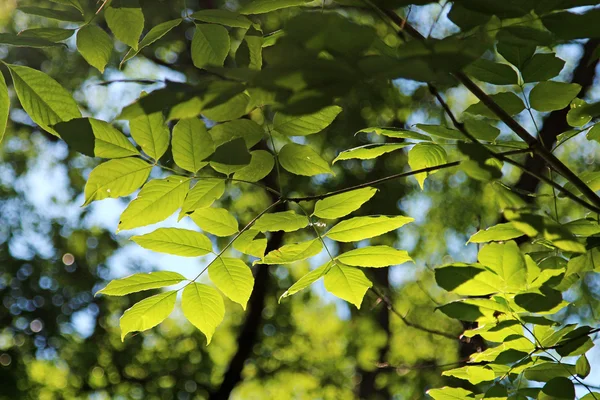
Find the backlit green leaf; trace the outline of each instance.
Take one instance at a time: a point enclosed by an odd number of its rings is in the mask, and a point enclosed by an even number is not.
[[[350,266],[373,267],[384,267],[394,265],[398,265],[407,262],[412,262],[411,258],[405,250],[398,250],[385,245],[379,245],[377,246],[370,246],[348,251],[336,257],[336,259],[345,264]]]
[[[499,224],[478,232],[471,236],[468,242],[475,243],[481,243],[493,241],[503,241],[515,238],[523,235],[524,233],[518,229],[514,227],[513,223],[505,223]]]
[[[173,129],[172,147],[173,157],[176,164],[183,169],[195,173],[207,164],[202,161],[214,153],[215,148],[211,137],[208,133],[203,122],[199,118],[181,119]]]
[[[470,118],[464,120],[464,125],[466,130],[474,137],[479,140],[488,141],[494,141],[500,135],[500,130],[487,121]]]
[[[212,243],[206,236],[201,233],[190,230],[178,228],[160,228],[150,233],[129,238],[145,249],[152,250],[158,252],[187,257],[195,257],[205,255],[212,252]]]
[[[408,162],[412,170],[417,170],[425,168],[434,167],[443,164],[447,162],[447,154],[443,147],[432,143],[419,143],[410,150],[408,154]],[[414,176],[422,190],[424,187],[424,182],[427,177],[437,171],[415,174]]]
[[[285,245],[278,249],[270,252],[261,260],[254,263],[269,264],[273,265],[280,264],[288,264],[306,259],[318,254],[323,248],[322,243],[320,239],[314,239],[309,241],[298,243]]]
[[[533,55],[535,53],[536,47],[535,45],[518,45],[502,42],[498,42],[497,47],[498,53],[501,55],[509,62],[521,71],[524,65]]]
[[[211,206],[214,202],[214,201],[222,196],[225,190],[225,183],[223,179],[203,178],[196,183],[188,193],[183,204],[179,218],[180,219],[186,214],[201,208],[206,208]]]
[[[263,150],[256,150],[251,152],[251,159],[249,164],[235,172],[233,177],[234,179],[252,182],[258,182],[269,174],[275,165],[274,159],[270,152]]]
[[[183,312],[187,319],[207,337],[207,345],[209,344],[217,326],[222,322],[225,314],[225,306],[222,297],[217,290],[210,286],[204,284],[192,283],[183,290],[181,303]]]
[[[131,135],[137,143],[147,155],[156,160],[160,159],[164,154],[168,148],[170,136],[170,132],[164,120],[162,113],[157,112],[147,115],[141,116],[130,121],[130,127]]]
[[[399,128],[392,128],[372,127],[370,128],[366,128],[359,131],[356,133],[369,133],[373,132],[378,135],[382,135],[387,137],[405,139],[431,140],[429,137],[420,133],[412,131]]]
[[[78,30],[76,43],[79,52],[90,65],[102,72],[109,61],[113,47],[113,41],[107,33],[97,25],[88,24]]]
[[[189,189],[189,178],[174,175],[163,179],[156,179],[149,182],[143,187],[136,198],[130,203],[121,216],[117,231],[131,229],[156,223],[162,221],[174,213],[182,204]]]
[[[28,67],[15,65],[8,65],[12,77],[15,90],[23,108],[27,113],[31,119],[43,129],[56,135],[56,132],[50,127],[62,121],[67,121],[81,116],[79,109],[72,97],[59,83],[44,73]]]
[[[478,255],[479,262],[497,273],[500,278],[505,282],[505,290],[512,291],[518,291],[525,288],[527,280],[526,276],[527,272],[524,259],[517,244],[512,240],[502,244],[495,243],[489,244],[481,248]]]
[[[516,72],[508,65],[495,62],[483,59],[479,59],[464,70],[473,77],[481,81],[497,85],[510,85],[517,84],[518,80]]]
[[[591,371],[591,367],[589,362],[585,354],[579,357],[576,363],[575,370],[576,374],[581,378],[585,378],[589,375]]]
[[[75,29],[53,28],[37,28],[29,29],[19,32],[19,36],[31,38],[35,38],[44,39],[53,42],[60,42],[65,40],[71,37],[75,33]]]
[[[75,150],[90,157],[111,158],[120,158],[140,155],[138,151],[124,135],[110,124],[101,120],[90,118],[76,118],[65,122],[61,122],[53,126],[63,140],[71,147]]]
[[[260,232],[255,229],[248,229],[240,235],[233,243],[232,247],[242,253],[250,255],[257,258],[262,258],[266,250],[267,242],[266,237],[256,239],[256,237]]]
[[[204,208],[195,210],[189,217],[203,230],[207,232],[221,237],[230,236],[238,232],[238,223],[234,216],[229,213],[226,209],[220,208]]]
[[[86,183],[84,192],[85,198],[84,206],[89,204],[93,201],[101,200],[107,198],[116,198],[129,195],[142,186],[146,181],[153,166],[138,158],[124,158],[122,159],[110,160],[99,165],[91,171]]]
[[[327,262],[327,263],[311,271],[303,276],[286,291],[280,297],[279,301],[284,298],[292,295],[306,288],[326,274],[329,270],[333,264],[331,262]]]
[[[248,18],[235,12],[222,9],[203,9],[205,10],[200,10],[191,14],[190,17],[196,20],[208,23],[219,24],[230,27],[249,29],[252,23]]]
[[[342,110],[342,108],[338,106],[330,106],[311,114],[303,115],[286,115],[279,112],[275,115],[273,122],[273,129],[282,134],[289,136],[304,136],[317,133],[328,127]]]
[[[129,332],[144,331],[150,329],[159,324],[169,316],[173,310],[177,296],[177,291],[171,291],[158,294],[145,299],[135,304],[124,313],[120,320],[121,336],[123,342],[125,337]]]
[[[409,217],[401,216],[387,217],[389,216],[366,216],[364,217],[356,217],[342,221],[330,229],[325,236],[333,240],[340,242],[349,242],[358,241],[375,237],[397,229],[415,220]]]
[[[55,3],[76,8],[79,12],[83,14],[84,10],[80,2],[80,0],[49,0]]]
[[[137,50],[133,49],[133,48],[128,51],[125,56],[121,62],[121,65],[137,55],[142,49],[146,47],[160,39],[164,36],[170,31],[181,23],[182,19],[174,19],[176,20],[167,21],[157,25],[152,28],[144,37],[138,44]]]
[[[10,106],[10,99],[7,86],[4,77],[2,73],[0,73],[0,142],[1,144],[6,131],[9,116]]]
[[[177,272],[161,271],[156,272],[144,273],[137,273],[124,278],[113,280],[104,288],[96,293],[111,296],[121,296],[142,291],[175,285],[187,279]]]
[[[435,400],[463,400],[468,399],[475,398],[472,392],[461,388],[444,387],[439,389],[431,389],[427,391],[427,394]]]
[[[504,285],[500,277],[486,269],[482,266],[477,264],[473,265],[458,263],[439,267],[435,269],[435,275],[436,283],[445,290],[461,295],[476,296],[482,296],[500,292]]]
[[[222,66],[229,52],[230,44],[229,35],[227,29],[222,26],[213,24],[197,24],[195,32],[192,41],[191,50],[192,58],[194,65],[198,68],[203,68],[207,66]]]
[[[125,0],[113,0],[110,6],[105,9],[104,15],[108,26],[115,36],[115,37],[135,50],[138,50],[138,41],[142,33],[144,26],[144,15],[141,8],[137,5],[137,1]]]
[[[247,3],[240,11],[241,14],[261,14],[285,8],[303,5],[311,1],[312,0],[254,0]]]
[[[488,96],[511,116],[518,114],[524,110],[525,106],[522,100],[517,95],[512,92],[502,92]],[[480,115],[492,119],[499,120],[499,117],[480,101],[468,107],[465,112],[476,115]]]
[[[426,132],[432,136],[452,140],[464,140],[465,136],[461,132],[457,130],[438,125],[416,124],[416,127]]]
[[[316,152],[308,146],[292,143],[290,143],[283,146],[279,153],[279,161],[282,167],[293,174],[307,176],[312,176],[322,174],[334,174],[327,162]]]
[[[491,369],[484,366],[463,366],[465,367],[456,368],[442,372],[442,376],[451,376],[459,379],[466,380],[474,385],[484,382],[494,381],[496,373]]]
[[[526,62],[522,70],[522,76],[525,83],[544,81],[546,81],[553,78],[559,74],[565,65],[565,61],[555,56],[555,53],[539,53],[534,55],[531,59]]]
[[[361,206],[373,197],[377,191],[377,189],[372,187],[367,187],[336,195],[325,198],[316,202],[313,214],[314,215],[320,218],[333,219],[339,218],[347,215],[354,211],[358,210]]]
[[[264,132],[260,125],[253,121],[248,119],[239,119],[216,125],[208,131],[217,147],[236,138],[243,138],[246,143],[246,147],[250,148],[259,142],[264,137]]]
[[[248,300],[251,294],[254,284],[254,278],[250,269],[240,258],[219,257],[208,267],[208,273],[211,280],[217,287],[222,292],[231,300],[241,305],[245,309]]]
[[[272,213],[266,214],[261,217],[254,223],[253,228],[261,232],[272,232],[277,231],[292,232],[303,228],[307,226],[309,222],[307,217],[296,213],[290,210],[290,211]]]
[[[524,377],[529,380],[541,382],[547,382],[557,377],[562,377],[569,378],[575,371],[575,366],[571,364],[550,362],[542,362],[534,365],[525,370]]]
[[[343,151],[331,162],[333,163],[342,160],[355,159],[359,159],[363,160],[376,158],[382,155],[396,150],[401,149],[409,145],[408,143],[404,143],[400,144],[384,144],[380,145],[376,144],[371,144],[365,145],[355,148]]]
[[[358,308],[360,308],[363,298],[367,290],[372,286],[372,282],[368,280],[364,274],[360,269],[341,265],[335,263],[325,276],[324,280],[325,288],[331,293],[336,296],[353,304]]]
[[[530,92],[529,97],[531,107],[542,112],[547,112],[562,109],[568,107],[571,102],[581,90],[581,86],[578,84],[574,84],[550,81],[545,81],[537,84]]]

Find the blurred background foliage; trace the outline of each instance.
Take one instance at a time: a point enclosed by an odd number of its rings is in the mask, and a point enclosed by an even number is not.
[[[84,180],[97,161],[71,152],[62,141],[37,129],[22,110],[14,109],[0,154],[0,399],[207,399],[220,387],[232,358],[240,346],[250,346],[250,356],[243,360],[242,378],[234,383],[234,399],[388,399],[419,399],[428,388],[443,386],[450,378],[440,376],[441,367],[458,363],[478,348],[476,344],[450,340],[408,327],[370,292],[359,311],[336,299],[319,286],[278,303],[278,296],[310,268],[307,262],[271,269],[256,338],[237,337],[246,320],[240,308],[229,302],[225,320],[207,348],[204,336],[177,314],[155,329],[120,342],[117,323],[122,311],[147,295],[110,298],[92,296],[110,279],[131,273],[168,267],[172,270],[198,271],[203,261],[184,262],[174,256],[158,258],[128,244],[125,236],[114,233],[119,212],[127,203],[112,199],[81,209]],[[434,310],[448,295],[434,284],[430,267],[441,262],[475,260],[477,245],[463,245],[471,234],[500,220],[494,186],[471,180],[460,170],[442,170],[427,182],[422,192],[414,179],[386,183],[362,211],[366,214],[407,214],[417,221],[397,232],[376,239],[374,244],[396,244],[408,250],[417,263],[375,270],[369,277],[392,299],[396,310],[410,321],[458,335],[462,326]],[[109,120],[142,92],[158,86],[123,83],[99,84],[120,79],[197,80],[202,72],[193,66],[190,56],[191,23],[183,23],[120,70],[110,67],[102,76],[74,50],[74,39],[67,41],[68,48],[34,49],[0,46],[0,60],[40,69],[53,77],[74,94],[87,115]],[[340,101],[344,110],[326,133],[307,139],[329,160],[341,149],[368,143],[365,134],[353,135],[367,126],[406,126],[445,119],[425,86],[405,80],[379,81],[357,88]],[[336,177],[318,181],[287,175],[283,185],[302,195],[320,186],[322,191],[346,187],[407,169],[406,155],[400,152],[376,161],[352,162],[334,166]],[[146,0],[142,2],[147,27],[182,16],[183,11],[222,7],[225,2],[205,0]],[[64,23],[28,15],[16,9],[17,5],[38,5],[38,0],[1,0],[0,5],[0,32],[17,32],[32,27],[70,26]],[[561,316],[566,320],[593,320],[598,311],[598,281],[592,274],[568,294],[579,307],[569,307]],[[458,30],[446,17],[447,9],[436,3],[411,9],[409,21],[422,31],[439,37]],[[220,204],[243,218],[263,209],[270,199],[252,186],[224,197]],[[576,138],[561,148],[571,167],[582,170],[598,162],[598,144],[581,149]],[[362,24],[373,25],[381,39],[392,46],[399,40],[393,30],[374,15],[342,7],[342,11]],[[569,78],[581,55],[581,42],[558,47],[557,51],[568,63],[561,76]],[[287,9],[260,16],[267,31],[276,31],[295,9]],[[446,95],[451,106],[465,107],[475,100],[462,89],[447,88]],[[563,199],[558,204],[560,214],[566,218],[583,217]],[[117,65],[128,48],[117,42],[110,65]],[[540,191],[538,199],[548,213],[552,204],[549,192]],[[520,172],[505,166],[507,182],[517,182]],[[599,97],[599,90],[592,86],[587,97]],[[45,0],[44,7],[60,7]]]

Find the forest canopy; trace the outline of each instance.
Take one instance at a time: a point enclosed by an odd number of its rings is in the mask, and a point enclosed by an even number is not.
[[[600,2],[589,0],[419,0],[265,0],[245,1],[177,0],[4,0],[0,6],[0,179],[0,399],[264,399],[600,399],[600,357],[594,345],[598,334],[600,250],[600,92],[597,73],[600,50]]]

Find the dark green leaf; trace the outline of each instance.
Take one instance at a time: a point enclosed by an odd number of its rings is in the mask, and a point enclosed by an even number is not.
[[[45,39],[54,42],[59,42],[65,40],[69,38],[75,33],[75,29],[51,28],[33,28],[35,29],[30,29],[19,32],[19,36],[32,38],[36,38]]]
[[[558,75],[564,67],[565,61],[555,56],[555,53],[539,53],[534,55],[531,59],[527,61],[522,69],[522,76],[525,83],[544,81],[551,79]]]
[[[281,9],[286,8],[303,5],[311,1],[312,0],[254,0],[247,3],[240,11],[241,14],[262,14]]]
[[[568,106],[581,90],[581,86],[577,84],[549,81],[545,81],[537,84],[531,91],[529,95],[530,105],[535,109],[542,112],[546,112],[563,109]]]
[[[208,23],[219,24],[231,27],[248,29],[252,23],[248,18],[235,12],[223,9],[205,9],[193,13],[189,16],[193,19]]]
[[[32,36],[15,35],[10,33],[0,33],[0,44],[9,46],[22,47],[38,48],[55,47],[63,47],[64,45],[44,38]]]
[[[552,13],[542,17],[542,22],[551,32],[555,34],[558,39],[564,40],[583,39],[600,37],[600,26],[596,23],[600,18],[600,9],[593,9],[582,14],[578,13],[564,12]]]
[[[464,71],[479,80],[497,85],[512,85],[518,83],[518,78],[516,73],[510,66],[483,59],[480,59],[469,65]]]
[[[491,95],[489,97],[507,112],[511,116],[518,114],[526,108],[523,102],[517,95],[512,92],[503,92]],[[499,120],[498,116],[488,108],[481,101],[468,107],[464,112],[487,117],[492,119]]]
[[[227,29],[222,26],[213,24],[197,24],[195,32],[192,41],[191,50],[192,58],[194,65],[198,68],[204,68],[208,66],[222,66],[229,52],[230,44],[229,35]]]
[[[577,375],[578,376],[583,379],[585,378],[589,375],[591,371],[591,367],[589,362],[586,356],[585,355],[581,355],[576,362],[575,371]]]
[[[81,13],[71,9],[67,10],[63,10],[49,9],[38,7],[28,6],[18,7],[19,10],[28,14],[35,15],[43,17],[57,20],[61,21],[74,22],[82,22],[84,21],[83,17]]]
[[[542,400],[573,400],[575,397],[575,389],[573,384],[569,378],[565,377],[557,377],[548,381],[541,390],[537,399]]]
[[[524,65],[529,61],[534,54],[536,49],[536,45],[515,45],[508,43],[502,42],[498,42],[497,47],[497,52],[501,55],[509,62],[520,70],[522,70]]]
[[[236,138],[219,146],[214,153],[209,159],[211,163],[218,163],[233,166],[245,166],[250,164],[251,160],[251,155],[248,151],[246,144],[243,138]]]

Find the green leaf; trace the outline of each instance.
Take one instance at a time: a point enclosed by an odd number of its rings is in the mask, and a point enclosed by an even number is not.
[[[208,268],[208,273],[210,278],[220,291],[224,293],[228,298],[242,306],[245,311],[247,302],[251,294],[254,284],[254,278],[250,269],[243,261],[237,258],[221,257],[217,257],[214,261]]]
[[[595,8],[584,13],[561,12],[548,14],[542,17],[542,22],[546,28],[552,32],[558,39],[565,40],[583,39],[600,37],[600,28],[596,23],[600,17],[600,11]]]
[[[203,122],[199,118],[181,119],[175,126],[173,130],[172,146],[173,158],[176,164],[183,169],[195,173],[207,164],[202,161],[214,153],[215,149],[212,138],[208,133]]]
[[[196,183],[188,193],[182,206],[179,218],[180,219],[187,214],[200,208],[206,208],[211,206],[214,202],[216,200],[222,196],[225,190],[225,183],[223,179],[203,178]]]
[[[10,71],[12,77],[15,90],[23,108],[30,118],[43,129],[56,135],[56,132],[50,127],[62,121],[67,121],[81,116],[79,109],[72,97],[60,84],[46,74],[31,68],[23,66],[11,65],[7,65]]]
[[[150,233],[137,236],[133,236],[129,239],[146,249],[169,254],[187,257],[198,257],[212,252],[212,243],[206,236],[201,233],[191,230],[176,228],[160,228]]]
[[[547,312],[554,312],[555,308],[561,305],[563,299],[560,291],[559,291],[542,286],[538,289],[531,290],[517,294],[514,299],[516,305],[524,310],[535,313]]]
[[[464,140],[465,136],[461,132],[457,130],[438,125],[416,124],[416,127],[422,130],[435,137],[439,137],[444,139],[455,140]]]
[[[110,7],[106,7],[104,15],[108,26],[115,36],[115,37],[135,50],[138,50],[138,41],[144,28],[144,15],[141,8],[137,5],[137,1],[119,0],[113,0]]]
[[[280,112],[276,113],[273,122],[273,130],[288,136],[306,136],[320,132],[330,125],[343,109],[338,106],[330,106],[311,114],[303,115],[286,115]]]
[[[329,270],[333,264],[331,261],[311,271],[303,276],[287,290],[283,293],[279,299],[279,301],[284,298],[288,297],[298,292],[303,290],[318,280],[322,277],[329,272]]]
[[[335,263],[325,275],[324,282],[326,290],[336,296],[353,304],[359,309],[366,291],[372,286],[372,282],[368,280],[364,274],[360,269],[341,265]]]
[[[572,100],[577,96],[581,89],[581,85],[577,84],[549,81],[545,81],[537,84],[530,92],[529,97],[531,107],[537,110],[537,111],[546,112],[562,109],[568,107]]]
[[[380,245],[376,246],[368,246],[348,251],[336,257],[336,259],[345,264],[351,266],[372,267],[376,268],[402,264],[406,262],[411,262],[413,261],[405,250],[400,250],[384,245]]]
[[[174,28],[181,23],[182,19],[174,19],[176,20],[167,21],[157,25],[152,28],[144,37],[139,43],[136,50],[132,48],[126,54],[120,64],[121,66],[130,59],[134,57],[144,48],[159,40]]]
[[[135,304],[124,313],[120,320],[121,336],[123,342],[125,337],[129,332],[144,331],[150,329],[159,324],[169,316],[173,310],[177,296],[177,291],[171,291],[158,294],[145,299]]]
[[[431,389],[427,391],[427,394],[435,400],[461,400],[475,398],[472,392],[466,390],[461,388],[444,387],[440,389]]]
[[[262,216],[253,224],[253,229],[263,232],[273,232],[277,231],[292,232],[308,226],[309,222],[308,218],[306,216],[298,214],[290,210],[290,211],[271,213]]]
[[[466,380],[472,384],[475,385],[485,382],[493,381],[496,376],[495,372],[491,369],[484,366],[463,366],[465,367],[456,368],[448,370],[442,372],[442,376],[451,376],[459,379]]]
[[[208,23],[219,24],[230,27],[248,29],[253,23],[246,17],[235,12],[222,9],[205,9],[193,13],[189,16],[196,20]]]
[[[19,32],[19,36],[23,37],[44,39],[53,42],[60,42],[65,40],[71,37],[75,33],[75,29],[53,28],[35,28],[33,29],[29,29]]]
[[[262,14],[281,9],[286,8],[303,5],[311,1],[312,0],[254,0],[247,3],[240,11],[241,14]]]
[[[408,143],[402,143],[400,144],[369,144],[343,151],[332,161],[332,165],[333,164],[340,160],[359,159],[363,160],[376,158],[382,155],[396,150],[401,149],[411,144]]]
[[[76,8],[79,12],[83,14],[84,10],[80,2],[80,0],[49,0],[55,3]]]
[[[260,232],[255,229],[248,229],[240,235],[233,243],[232,247],[242,253],[250,255],[257,258],[262,258],[266,250],[267,243],[267,239],[265,237],[257,239],[255,239]]]
[[[29,36],[17,35],[10,33],[0,33],[0,44],[10,46],[32,48],[62,47],[65,45],[58,43],[42,38],[33,36]]]
[[[431,140],[429,137],[420,133],[412,131],[399,128],[391,128],[372,127],[370,128],[366,128],[359,131],[356,133],[368,133],[373,132],[378,135],[382,135],[387,137],[404,139]]]
[[[174,213],[182,204],[189,189],[190,178],[173,175],[163,179],[156,179],[149,182],[142,188],[137,197],[130,203],[121,216],[117,231],[131,229],[156,223],[162,221]]]
[[[592,113],[589,111],[588,107],[593,106],[581,99],[575,98],[570,105],[570,109],[567,114],[567,122],[570,126],[575,127],[581,127],[585,125],[591,121],[593,117]]]
[[[194,282],[187,286],[183,291],[181,302],[183,312],[185,317],[207,337],[207,345],[209,344],[217,326],[221,323],[224,318],[225,312],[225,306],[222,298],[218,291],[212,287],[207,285]]]
[[[226,209],[220,208],[204,208],[202,209],[198,209],[191,214],[190,217],[194,222],[197,225],[204,231],[220,237],[230,236],[238,232],[238,222]]]
[[[565,65],[565,61],[555,56],[555,53],[537,53],[530,60],[526,62],[522,70],[522,76],[525,83],[544,81],[550,80],[559,74]]]
[[[39,7],[27,6],[23,6],[18,8],[22,12],[29,14],[62,21],[71,22],[83,22],[84,19],[81,13],[71,9],[67,10],[48,9]]]
[[[208,131],[213,139],[215,146],[217,147],[236,138],[242,138],[245,140],[247,148],[251,148],[263,138],[264,132],[260,125],[253,121],[248,119],[239,119],[220,124],[215,126]]]
[[[431,143],[419,143],[410,150],[408,154],[408,163],[412,170],[417,170],[441,165],[447,162],[447,153],[441,146]],[[424,182],[427,177],[438,171],[430,171],[432,172],[414,174],[414,176],[422,190],[424,187]]]
[[[583,379],[587,377],[590,373],[591,371],[591,367],[589,362],[585,354],[579,357],[576,363],[575,368],[575,372],[579,377]]]
[[[272,265],[280,264],[289,264],[309,258],[318,254],[322,250],[323,246],[321,240],[317,238],[309,241],[285,245],[278,249],[270,252],[261,260],[254,262],[256,263]]]
[[[102,29],[98,26],[89,24],[78,30],[76,43],[79,52],[88,63],[103,73],[106,65],[109,61],[113,47],[113,42],[109,35]]]
[[[248,113],[250,98],[248,94],[242,92],[234,96],[225,102],[214,107],[203,109],[202,114],[204,117],[216,122],[230,121],[239,118]]]
[[[580,179],[588,186],[589,186],[591,190],[595,192],[600,190],[600,171],[594,171],[596,172],[588,171],[579,174]],[[564,185],[565,189],[571,192],[576,195],[580,195],[581,193],[579,189],[575,187],[572,183],[569,182]],[[559,196],[564,198],[564,195]]]
[[[91,118],[76,118],[65,122],[61,122],[53,126],[63,140],[71,147],[75,150],[90,157],[111,158],[120,158],[134,156],[138,156],[139,152],[132,144],[122,133],[107,122]]]
[[[292,143],[290,143],[283,146],[280,151],[278,159],[282,167],[291,173],[298,175],[309,176],[319,175],[324,173],[329,174],[334,174],[327,162],[316,152],[308,146]]]
[[[263,56],[262,52],[263,48],[263,37],[261,32],[254,29],[247,32],[235,53],[235,58],[237,66],[259,71],[262,69],[263,61]]]
[[[129,124],[131,135],[135,141],[147,155],[156,160],[160,159],[168,149],[170,136],[169,128],[165,123],[162,113],[158,112],[142,116],[131,120]]]
[[[595,235],[600,233],[600,224],[596,220],[589,218],[585,218],[581,219],[577,219],[569,222],[563,225],[567,229],[573,234],[577,236],[583,236],[585,237]]]
[[[512,92],[502,92],[488,96],[511,116],[517,115],[525,109],[523,102],[517,95]],[[479,115],[496,120],[500,120],[498,116],[488,108],[481,101],[468,107],[465,112],[476,115]]]
[[[266,177],[272,170],[275,164],[274,158],[269,151],[262,150],[250,151],[251,159],[249,164],[235,172],[233,178],[237,180],[241,180],[251,182],[257,182]]]
[[[512,85],[518,83],[518,78],[516,73],[510,66],[483,59],[479,59],[467,67],[464,71],[478,80],[496,85]]]
[[[3,74],[0,71],[0,144],[1,144],[5,134],[7,127],[9,115],[10,107],[10,98],[8,90]]]
[[[210,66],[223,66],[225,60],[229,52],[230,46],[230,41],[227,29],[222,26],[213,24],[197,24],[195,32],[192,41],[191,50],[192,58],[194,66],[201,69]]]
[[[358,210],[361,206],[372,198],[378,190],[372,187],[367,187],[336,195],[325,198],[316,202],[313,214],[314,215],[320,218],[333,219],[339,218],[347,215],[354,211]]]
[[[509,62],[520,70],[521,70],[527,61],[529,61],[534,54],[536,49],[536,45],[516,45],[504,42],[498,42],[497,47],[498,53],[501,55]]]
[[[522,231],[516,228],[511,222],[499,224],[478,232],[471,236],[468,242],[473,243],[481,243],[493,241],[504,241],[525,235]]]
[[[488,141],[493,142],[499,136],[500,130],[487,121],[469,118],[464,120],[464,125],[466,130],[474,137],[479,140]]]
[[[353,242],[372,238],[397,229],[415,220],[409,217],[401,216],[387,217],[389,216],[367,216],[365,217],[356,217],[342,221],[330,229],[325,236],[333,240],[340,242]]]
[[[595,124],[588,132],[585,137],[589,140],[595,140],[595,141],[600,143],[600,124]]]
[[[472,296],[483,296],[499,292],[503,285],[501,278],[478,264],[473,265],[458,263],[450,265],[439,267],[435,269],[435,275],[436,283],[445,290],[461,295]]]
[[[142,186],[146,181],[153,166],[138,158],[125,158],[123,159],[110,160],[99,165],[91,171],[86,183],[84,192],[85,198],[84,207],[93,201],[97,201],[107,198],[116,198],[129,195]]]
[[[548,381],[541,390],[541,391],[536,399],[543,400],[573,400],[575,397],[575,389],[573,384],[569,378],[565,377],[557,377]]]
[[[234,167],[234,172],[249,164],[251,161],[251,156],[247,149],[244,139],[238,137],[217,147],[216,151],[214,153],[209,159],[213,168],[215,163]]]
[[[102,294],[109,296],[122,296],[146,290],[155,289],[175,285],[187,279],[177,272],[161,271],[145,273],[138,273],[124,278],[113,280],[104,288],[96,293],[95,295]]]
[[[496,273],[505,283],[504,290],[516,292],[525,288],[527,283],[527,273],[525,261],[517,244],[512,240],[502,244],[495,243],[489,244],[481,248],[478,255],[479,262]]]

